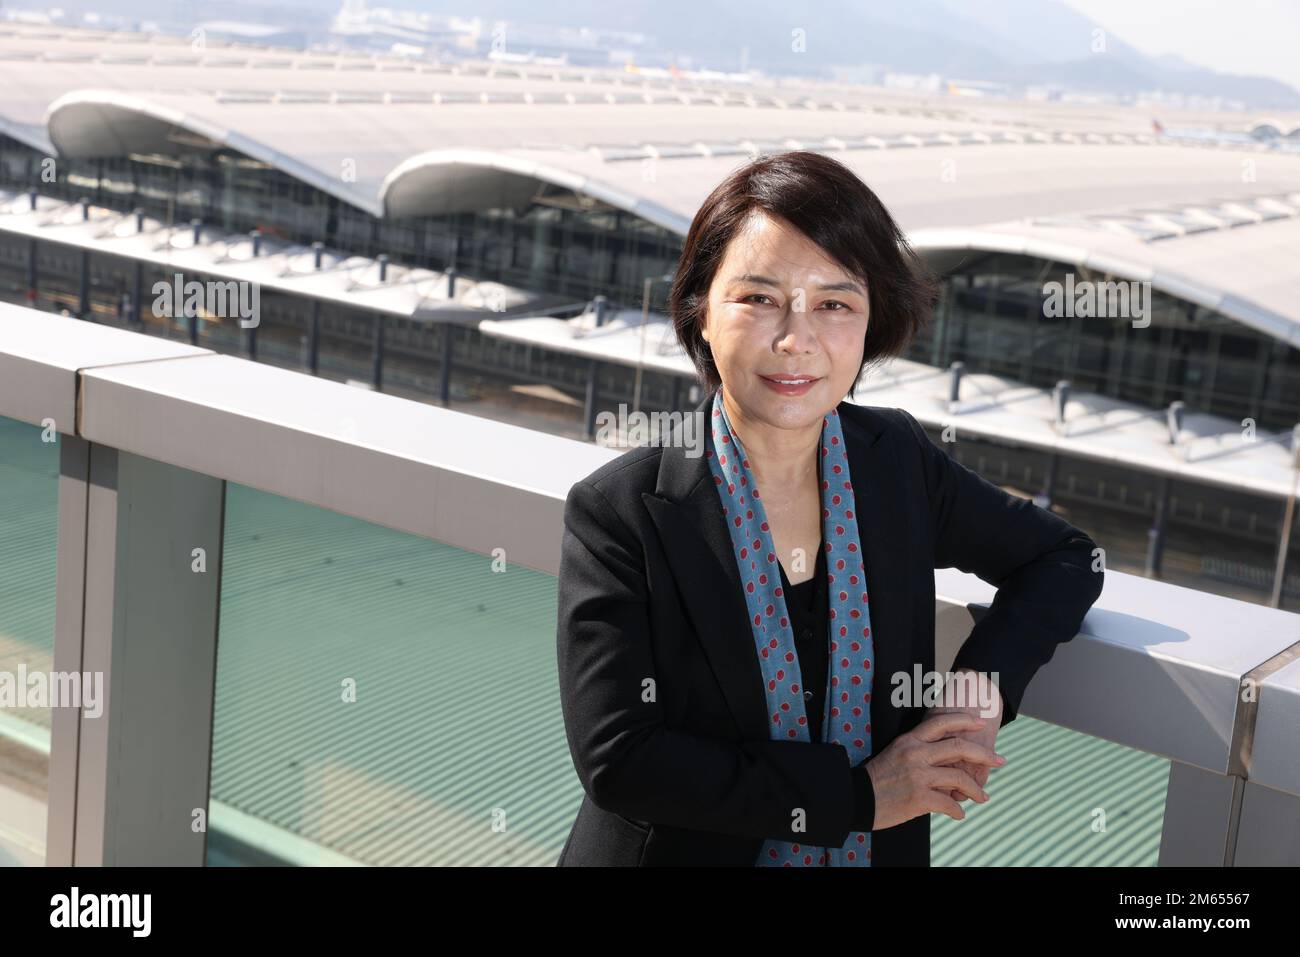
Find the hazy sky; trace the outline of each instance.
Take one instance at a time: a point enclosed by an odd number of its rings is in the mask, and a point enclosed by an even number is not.
[[[1143,52],[1154,55],[1173,53],[1199,64],[1220,71],[1270,76],[1300,89],[1300,0],[1064,0],[1068,5],[1090,17]]]

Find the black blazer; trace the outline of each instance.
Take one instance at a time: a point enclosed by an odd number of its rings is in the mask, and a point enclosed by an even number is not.
[[[731,543],[705,455],[690,457],[673,430],[674,441],[632,449],[575,484],[567,497],[558,590],[558,675],[567,740],[584,796],[558,865],[752,865],[765,838],[791,841],[791,810],[804,808],[807,843],[840,847],[850,834],[852,783],[847,750],[835,743],[771,740],[760,668]],[[1071,640],[1102,588],[1102,572],[1093,570],[1093,540],[1056,515],[995,486],[956,462],[931,442],[915,419],[904,410],[860,406],[839,403],[864,553],[877,675],[871,706],[873,752],[922,721],[926,708],[893,706],[889,675],[935,669],[935,568],[954,567],[975,574],[998,589],[989,612],[976,624],[952,666],[999,673],[1005,723],[1013,720],[1029,680],[1063,641]],[[872,834],[873,866],[929,865],[929,814]],[[706,429],[712,393],[696,408]]]

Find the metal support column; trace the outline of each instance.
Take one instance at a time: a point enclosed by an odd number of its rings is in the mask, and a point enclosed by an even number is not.
[[[61,443],[54,669],[63,675],[92,675],[85,688],[98,688],[97,702],[83,697],[80,708],[54,707],[52,717],[46,863],[59,866],[202,865],[205,861],[224,511],[224,481],[65,435]]]
[[[307,365],[309,373],[314,376],[319,374],[319,351],[321,316],[321,303],[318,299],[313,301],[309,331],[307,354]]]
[[[1282,523],[1280,528],[1278,549],[1275,564],[1274,579],[1270,599],[1271,607],[1280,608],[1285,584],[1286,569],[1292,532],[1295,522],[1297,495],[1300,490],[1300,423],[1293,427],[1291,444],[1293,476],[1292,487],[1284,506]]]
[[[1036,502],[1041,508],[1050,509],[1054,497],[1060,458],[1058,453],[1050,453],[1047,457],[1044,480],[1042,488]]]
[[[1169,478],[1166,476],[1161,478],[1157,494],[1156,510],[1152,525],[1148,532],[1148,547],[1146,559],[1145,573],[1147,577],[1155,578],[1159,576],[1162,562],[1165,532],[1171,485]]]
[[[372,386],[375,391],[382,391],[383,366],[385,345],[384,340],[384,314],[376,313],[374,317],[374,330],[372,356]]]
[[[588,374],[585,393],[584,414],[584,433],[587,439],[595,439],[595,421],[597,412],[596,407],[598,399],[598,362],[591,358],[588,362]]]
[[[1171,761],[1163,819],[1158,866],[1222,867],[1231,865],[1235,851],[1236,832],[1244,780],[1237,776],[1219,774],[1176,761]]]
[[[453,362],[453,324],[444,322],[441,329],[439,389],[439,402],[446,408],[450,408],[450,386]],[[457,264],[460,252],[460,241],[458,235],[453,243],[452,260],[446,271],[447,285],[446,292],[448,301],[453,301],[456,295],[458,273]]]
[[[440,361],[439,384],[439,400],[444,407],[450,407],[450,386],[453,363],[453,327],[451,323],[443,322],[440,328]]]
[[[127,322],[129,328],[139,328],[142,324],[143,297],[144,279],[144,264],[142,260],[137,260],[134,264],[130,307],[128,311]]]
[[[38,243],[36,239],[30,239],[28,246],[27,269],[27,290],[26,295],[27,305],[35,308],[37,304],[38,286]]]
[[[85,248],[82,252],[80,259],[79,293],[78,302],[78,318],[86,320],[91,319],[90,300],[90,250]]]

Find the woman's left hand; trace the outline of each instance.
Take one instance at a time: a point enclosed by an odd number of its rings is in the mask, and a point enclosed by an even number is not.
[[[948,736],[966,739],[996,752],[995,741],[1001,726],[1003,704],[1000,692],[993,681],[985,674],[966,669],[960,669],[957,673],[966,672],[978,682],[977,694],[958,694],[958,685],[964,685],[963,692],[974,690],[968,682],[972,679],[945,682],[943,692],[943,704],[930,709],[930,713],[962,712],[972,714],[982,722],[980,730],[956,732]],[[962,760],[953,765],[971,775],[982,788],[987,782],[990,768],[985,765],[975,765]],[[961,804],[970,799],[959,791],[950,791],[950,796]],[[989,702],[987,706],[981,705],[981,701]]]

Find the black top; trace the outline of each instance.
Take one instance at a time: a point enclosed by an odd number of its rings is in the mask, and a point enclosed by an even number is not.
[[[829,658],[829,601],[825,549],[819,544],[814,575],[807,580],[791,586],[783,565],[781,569],[782,589],[790,619],[804,690],[804,700],[811,740],[821,742],[823,717],[825,709]],[[874,790],[864,762],[853,769],[853,827],[857,830],[868,831],[873,829],[875,811]]]
[[[820,741],[827,682],[828,649],[827,644],[828,635],[825,623],[829,612],[826,583],[825,552],[819,546],[813,575],[801,583],[792,585],[782,565],[781,580],[804,687],[804,700],[811,740]],[[821,628],[813,628],[814,622],[822,622]]]

